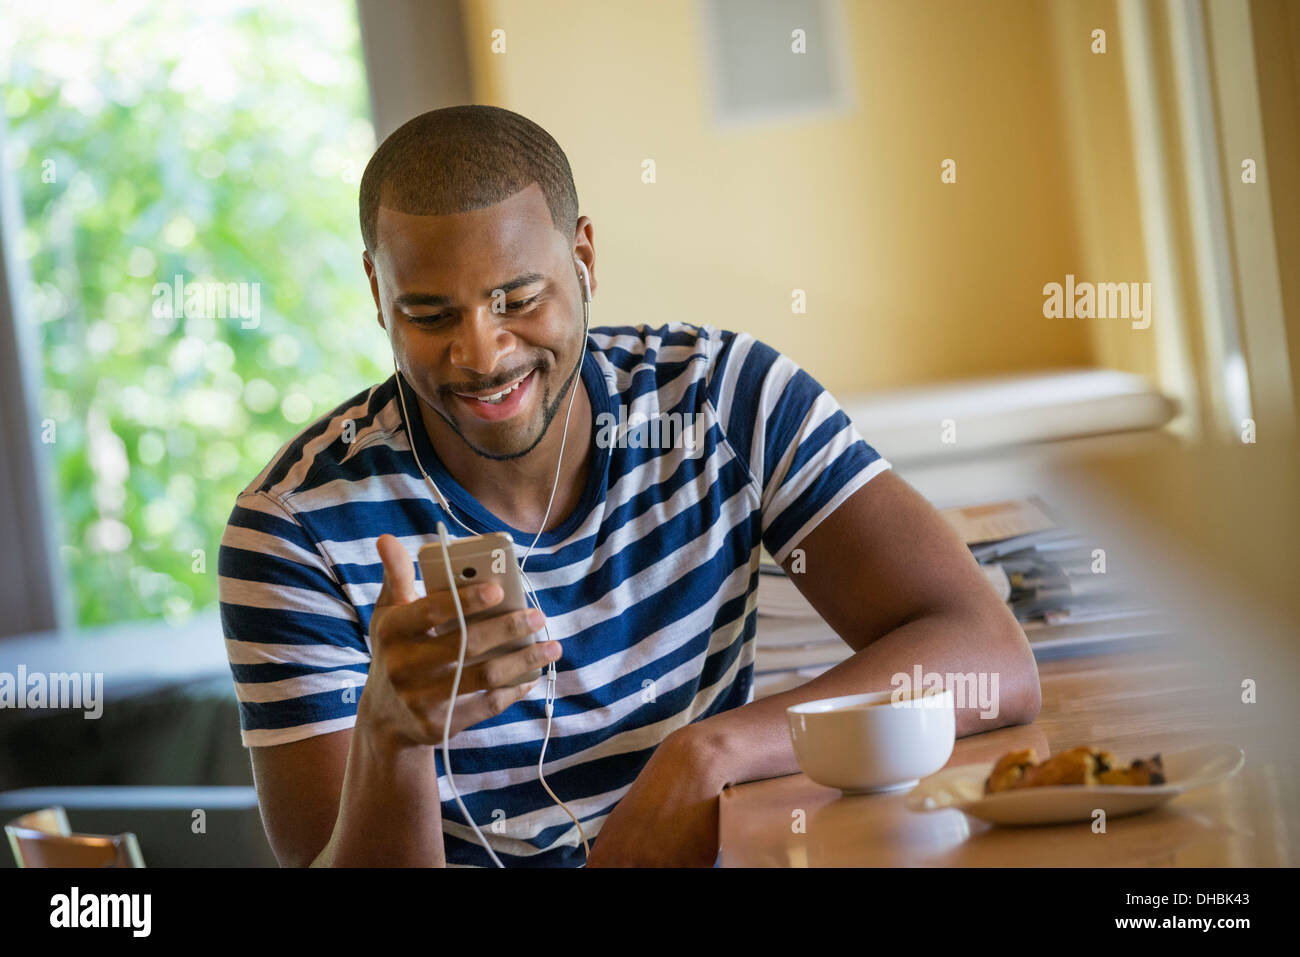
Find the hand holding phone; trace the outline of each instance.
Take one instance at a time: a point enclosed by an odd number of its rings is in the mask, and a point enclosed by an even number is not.
[[[521,570],[515,558],[512,537],[506,533],[492,533],[450,541],[449,556],[455,588],[493,583],[502,588],[504,599],[490,608],[466,615],[466,626],[497,616],[524,611],[528,608]],[[451,590],[447,578],[447,566],[440,541],[420,547],[418,560],[428,595]],[[539,632],[532,635],[524,635],[496,646],[485,652],[466,659],[464,665],[466,669],[498,656],[521,650],[545,637]],[[507,682],[505,686],[515,686],[532,682],[542,675],[540,668]]]
[[[433,553],[439,565],[427,570],[433,589],[422,598],[416,589],[417,569],[411,555],[393,535],[380,535],[376,546],[384,567],[383,585],[371,612],[369,625],[370,667],[363,694],[358,702],[357,729],[384,745],[398,747],[435,745],[506,710],[533,690],[529,684],[519,684],[561,655],[558,642],[540,640],[545,616],[535,608],[513,612],[503,612],[505,594],[493,587],[487,595],[474,581],[479,575],[464,576],[456,592],[467,620],[466,659],[483,663],[465,667],[456,683],[456,666],[461,640],[452,593],[446,590],[446,572],[440,552]],[[453,686],[456,690],[454,719],[451,712]],[[501,652],[506,645],[523,649]]]

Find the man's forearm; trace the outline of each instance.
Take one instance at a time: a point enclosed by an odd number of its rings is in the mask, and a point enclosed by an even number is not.
[[[1008,625],[995,614],[982,626],[972,624],[970,615],[946,612],[918,618],[884,635],[843,662],[800,687],[762,699],[688,726],[696,742],[720,768],[720,776],[728,784],[798,772],[785,709],[791,705],[818,699],[893,689],[892,676],[902,673],[913,679],[917,665],[925,673],[985,676],[985,689],[995,689],[996,716],[980,716],[993,711],[972,700],[956,710],[957,737],[1035,720],[1041,702],[1037,670],[1029,645],[1013,619]]]
[[[336,823],[329,841],[310,866],[404,866],[445,867],[445,853],[434,746],[400,747],[359,720],[352,737]]]

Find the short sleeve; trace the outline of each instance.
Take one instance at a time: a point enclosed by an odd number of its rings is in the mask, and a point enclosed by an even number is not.
[[[294,515],[274,497],[263,492],[247,492],[238,497],[221,542],[218,561],[220,618],[239,705],[242,743],[246,746],[278,745],[354,726],[358,703],[368,672],[370,657],[367,639],[354,606],[350,603],[316,544]]]
[[[719,350],[710,373],[710,394],[731,447],[746,463],[761,495],[761,536],[763,546],[777,563],[783,563],[798,543],[869,480],[892,466],[861,435],[831,394],[788,357],[745,333],[716,332]]]

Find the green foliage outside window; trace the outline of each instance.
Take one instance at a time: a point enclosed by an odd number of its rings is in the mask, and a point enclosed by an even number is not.
[[[356,184],[374,146],[353,0],[259,3],[56,2],[35,4],[0,3],[0,78],[4,80],[5,170],[21,199],[24,229],[10,240],[29,281],[17,299],[42,360],[38,415],[31,425],[47,455],[66,580],[79,626],[153,618],[181,621],[216,601],[217,545],[236,495],[303,425],[385,376],[386,351],[361,266]]]

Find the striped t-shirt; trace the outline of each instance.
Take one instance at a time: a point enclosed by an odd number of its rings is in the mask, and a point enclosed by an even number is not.
[[[579,818],[590,841],[663,739],[679,727],[752,701],[756,600],[761,545],[779,563],[844,500],[890,464],[866,443],[828,392],[789,359],[747,334],[674,322],[660,327],[591,328],[581,373],[594,416],[588,484],[574,513],[539,539],[526,568],[554,639],[561,641],[553,725],[544,765],[547,783]],[[244,746],[276,745],[353,727],[370,659],[368,623],[384,577],[375,542],[382,533],[394,534],[414,557],[442,520],[453,537],[467,533],[436,504],[409,450],[412,431],[420,460],[461,521],[478,532],[508,531],[521,558],[537,531],[510,528],[487,511],[443,468],[424,428],[406,429],[393,377],[340,405],[294,437],[238,498],[224,535],[219,560],[221,618],[239,704]],[[505,866],[581,866],[584,858],[578,830],[540,785],[536,769],[545,728],[543,679],[521,702],[451,738],[452,769],[460,796]],[[452,797],[439,748],[435,751],[448,865],[491,864]],[[419,408],[415,395],[403,383],[408,411]]]

